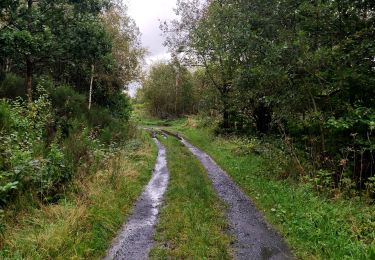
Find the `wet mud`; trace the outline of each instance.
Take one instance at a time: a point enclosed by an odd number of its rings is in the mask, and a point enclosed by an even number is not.
[[[192,145],[179,136],[180,141],[197,157],[206,169],[210,178],[212,179],[213,185],[220,198],[228,205],[227,213],[227,217],[229,221],[230,229],[231,234],[236,238],[232,248],[234,252],[235,259],[252,259],[256,260],[281,259],[295,259],[288,247],[280,235],[269,225],[266,222],[262,215],[251,201],[239,188],[227,174],[215,163],[213,159],[204,152]]]
[[[108,251],[107,256],[103,259],[115,259],[138,260],[147,259],[150,251],[154,244],[155,225],[157,224],[159,210],[163,200],[163,196],[167,188],[169,179],[169,174],[167,166],[166,152],[165,148],[155,136],[153,139],[156,143],[158,147],[158,155],[156,164],[150,181],[141,195],[135,204],[133,212]]]

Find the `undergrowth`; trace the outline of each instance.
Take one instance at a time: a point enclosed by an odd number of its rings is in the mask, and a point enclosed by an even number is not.
[[[183,133],[190,142],[204,150],[213,157],[254,201],[258,207],[265,215],[268,221],[280,231],[292,247],[296,255],[303,259],[375,259],[375,208],[362,198],[358,196],[349,198],[336,191],[320,190],[324,185],[324,176],[318,180],[307,176],[301,177],[301,170],[298,164],[287,153],[280,150],[271,142],[265,143],[256,138],[243,140],[238,138],[215,137],[210,130],[202,128],[193,128],[179,122],[172,128]]]
[[[101,165],[101,169],[89,173],[85,167],[79,168],[69,188],[61,199],[54,204],[38,204],[26,197],[19,199],[19,206],[23,205],[21,212],[18,207],[8,209],[4,218],[4,226],[1,241],[0,259],[90,259],[103,257],[109,245],[111,240],[120,228],[136,199],[149,179],[156,156],[156,148],[150,141],[148,135],[143,133],[138,138],[128,142],[124,149],[109,157]],[[29,200],[35,204],[28,205]]]

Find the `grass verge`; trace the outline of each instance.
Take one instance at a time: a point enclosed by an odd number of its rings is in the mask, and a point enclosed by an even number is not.
[[[73,185],[75,190],[68,192],[65,198],[55,205],[39,205],[39,207],[30,207],[12,216],[6,216],[5,231],[2,238],[2,247],[0,253],[0,258],[7,259],[100,259],[105,253],[112,239],[121,227],[133,204],[150,177],[156,156],[156,148],[147,135],[143,132],[139,138],[118,155],[107,161],[105,169],[92,173],[78,173]]]
[[[168,167],[170,171],[170,181],[166,196],[165,206],[161,211],[159,224],[157,226],[156,239],[157,245],[151,252],[151,259],[231,259],[229,245],[231,240],[225,232],[227,225],[223,214],[224,210],[214,191],[208,176],[203,167],[183,145],[174,138],[170,137],[164,140],[161,138],[167,149]]]
[[[173,129],[183,133],[190,142],[204,150],[214,158],[217,162],[253,200],[269,222],[275,226],[286,239],[300,259],[375,259],[375,207],[367,205],[356,199],[349,200],[339,198],[335,200],[329,199],[316,193],[309,184],[297,183],[289,179],[281,179],[273,175],[274,173],[269,171],[271,167],[277,167],[278,158],[272,158],[272,154],[265,155],[252,153],[238,153],[238,148],[244,147],[235,140],[214,137],[208,130],[190,128],[178,121]]]

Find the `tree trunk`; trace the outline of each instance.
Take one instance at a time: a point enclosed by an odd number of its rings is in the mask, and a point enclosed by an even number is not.
[[[223,97],[223,112],[222,110],[223,116],[223,122],[222,126],[225,130],[225,132],[228,132],[231,127],[230,120],[230,113],[229,111],[230,109],[227,95],[226,93]]]
[[[33,66],[32,59],[30,55],[29,54],[26,58],[26,87],[28,102],[31,103],[32,101],[32,97],[33,91],[32,86]],[[29,30],[30,32],[32,21],[32,10],[33,0],[29,0],[27,1],[28,5],[28,24]]]
[[[92,91],[93,87],[94,73],[95,68],[93,64],[92,65],[91,76],[90,85],[89,96],[89,100],[88,109],[91,110],[92,100]]]
[[[269,106],[262,102],[258,104],[254,110],[254,115],[257,131],[262,134],[266,134],[270,131],[270,127],[272,120],[272,110]]]
[[[176,74],[175,90],[175,116],[177,116],[177,112],[178,98],[178,92],[179,76],[179,72],[177,69]]]
[[[6,58],[5,71],[6,72],[10,72],[10,59],[8,58]]]
[[[313,105],[314,111],[317,115],[320,114],[319,123],[319,129],[321,137],[321,148],[323,153],[324,153],[326,149],[325,148],[325,138],[323,126],[322,124],[323,118],[321,118],[321,115],[318,110],[316,102],[314,97],[310,91],[308,91],[310,97]]]
[[[32,85],[33,65],[33,64],[30,57],[27,57],[26,60],[26,86],[28,102],[31,103],[32,101],[32,96],[33,92]]]
[[[228,107],[227,105],[224,105],[223,112],[223,127],[225,130],[229,130],[230,126],[230,118],[229,114]]]
[[[223,104],[223,111],[222,109],[223,119],[222,126],[225,131],[227,131],[229,130],[231,126],[230,121],[230,114],[229,110],[230,110],[228,99],[229,99],[229,93],[228,95],[229,90],[229,86],[226,84],[224,84],[224,85],[221,92],[221,97]]]

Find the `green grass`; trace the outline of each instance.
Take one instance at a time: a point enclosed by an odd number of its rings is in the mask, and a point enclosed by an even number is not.
[[[14,213],[13,218],[8,214],[5,232],[1,240],[0,259],[100,259],[105,253],[114,237],[124,222],[131,209],[133,204],[150,178],[156,157],[156,147],[149,137],[144,132],[139,138],[136,145],[130,146],[115,157],[109,160],[103,170],[92,173],[83,173],[74,180],[75,190],[66,195],[65,199],[54,205],[40,205],[40,207],[29,208],[21,212]]]
[[[132,113],[132,120],[136,123],[141,126],[148,127],[156,126],[159,127],[163,126],[164,127],[168,127],[176,124],[176,123],[180,124],[184,123],[185,119],[162,119],[153,117],[147,114],[146,110],[143,104],[134,104],[133,107],[134,109]]]
[[[208,176],[203,167],[183,145],[174,138],[169,137],[165,140],[161,138],[167,149],[168,167],[170,171],[170,183],[166,194],[165,207],[162,209],[156,235],[157,245],[151,252],[152,259],[231,259],[229,245],[231,240],[225,232],[227,227],[224,217],[224,209],[217,197],[214,191]]]
[[[278,157],[258,155],[253,153],[243,154],[236,152],[241,144],[228,139],[214,137],[208,130],[190,128],[178,121],[172,129],[183,133],[193,144],[201,148],[213,157],[216,161],[254,201],[258,207],[264,214],[269,222],[275,226],[286,239],[298,257],[304,259],[375,259],[375,207],[367,205],[358,200],[351,200],[339,198],[335,200],[330,199],[315,192],[310,185],[296,182],[289,179],[283,179],[273,176],[277,170],[270,172],[271,167],[277,167]]]

